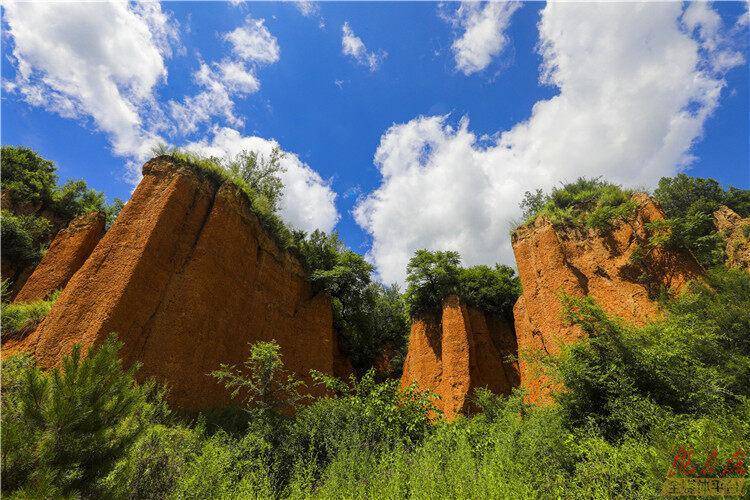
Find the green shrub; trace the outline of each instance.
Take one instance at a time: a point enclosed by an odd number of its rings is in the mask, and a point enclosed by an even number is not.
[[[250,414],[258,413],[261,418],[273,413],[279,413],[283,410],[297,408],[301,400],[300,390],[305,384],[285,369],[282,359],[280,346],[274,341],[266,342],[260,341],[251,345],[250,355],[241,368],[231,365],[222,364],[220,369],[212,373],[214,377],[223,382],[233,398],[241,400],[241,406]]]
[[[48,240],[51,232],[51,224],[48,219],[32,215],[16,215],[6,210],[2,210],[1,221],[1,229],[2,253],[4,259],[14,263],[21,268],[34,263],[40,259],[44,250],[43,243]]]
[[[373,267],[360,255],[346,248],[336,233],[328,235],[317,230],[308,236],[298,231],[295,236],[297,248],[315,291],[327,293],[331,297],[334,315],[334,325],[342,340],[343,347],[357,373],[363,374],[371,367],[376,359],[384,353],[396,354],[391,361],[396,365],[392,372],[396,377],[400,371],[399,361],[405,354],[409,326],[405,303],[395,285],[388,287],[372,282]]]
[[[646,433],[671,415],[693,415],[711,417],[732,412],[750,398],[750,339],[747,334],[750,329],[750,275],[743,271],[718,268],[708,273],[705,283],[695,282],[689,292],[669,303],[669,313],[664,319],[640,328],[631,327],[610,318],[590,299],[565,299],[571,320],[587,333],[587,339],[568,348],[565,355],[555,363],[567,390],[557,397],[570,420],[577,427],[592,422],[609,438]]]
[[[18,303],[2,304],[1,308],[3,335],[10,335],[31,328],[42,321],[49,312],[57,299],[59,295],[59,291],[55,291],[47,300],[41,300],[25,303]]]
[[[512,268],[498,264],[493,268],[482,265],[465,268],[461,266],[460,255],[456,252],[431,252],[422,249],[415,252],[407,267],[407,290],[405,296],[412,317],[424,314],[434,314],[439,311],[445,298],[451,295],[458,295],[466,304],[494,315],[508,319],[512,317],[512,309],[521,291],[520,283]]]
[[[3,191],[9,193],[13,204],[45,205],[49,204],[55,190],[57,181],[56,168],[54,163],[41,157],[31,149],[23,147],[1,146],[0,155],[2,185]]]
[[[244,152],[234,158],[228,159],[203,156],[196,153],[160,145],[151,150],[155,156],[169,156],[180,165],[209,180],[217,186],[224,184],[232,185],[245,197],[254,213],[258,216],[262,226],[267,230],[282,249],[293,250],[294,244],[294,232],[286,226],[277,213],[282,187],[278,174],[283,170],[279,163],[283,154],[276,149],[268,160],[254,152]]]
[[[574,182],[553,189],[549,195],[545,195],[542,190],[526,193],[521,205],[525,225],[532,223],[539,216],[544,216],[557,226],[585,227],[603,232],[609,231],[616,222],[632,218],[637,205],[632,200],[632,191],[623,189],[619,186],[603,181],[599,178],[589,179],[580,177]]]
[[[3,491],[31,496],[92,495],[100,490],[102,480],[141,432],[149,410],[146,400],[148,388],[136,386],[133,376],[136,367],[123,372],[117,353],[120,344],[112,337],[98,349],[90,351],[83,359],[78,346],[63,361],[62,366],[46,373],[24,362],[11,364],[3,363],[3,419],[2,438],[3,460]]]
[[[663,244],[669,248],[685,250],[691,253],[702,265],[709,267],[723,263],[725,259],[725,241],[714,225],[713,214],[721,205],[725,205],[744,217],[750,216],[750,190],[743,190],[731,187],[725,191],[716,180],[690,177],[684,174],[680,174],[674,177],[661,179],[653,195],[664,211],[670,228],[670,234]]]
[[[348,383],[318,374],[314,377],[333,392],[333,396],[322,398],[301,410],[291,424],[285,440],[286,451],[295,463],[294,478],[302,489],[313,487],[319,482],[327,467],[339,457],[363,451],[370,453],[388,453],[398,448],[411,449],[423,440],[431,430],[428,414],[436,411],[432,402],[434,395],[418,392],[412,386],[402,390],[398,388],[398,381],[376,382],[373,371],[369,371],[358,381],[352,377]]]

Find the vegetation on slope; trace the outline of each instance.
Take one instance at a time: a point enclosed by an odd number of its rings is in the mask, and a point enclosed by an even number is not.
[[[725,262],[725,241],[714,225],[713,214],[722,204],[727,206],[743,217],[750,217],[750,191],[731,187],[724,189],[716,180],[691,177],[682,173],[674,177],[663,177],[652,195],[665,212],[666,220],[653,222],[648,226],[653,237],[649,244],[653,246],[664,246],[674,249],[688,251],[706,268]],[[629,219],[635,212],[636,207],[631,198],[633,192],[597,178],[593,179],[580,178],[576,181],[554,188],[549,195],[540,190],[526,193],[521,205],[525,225],[532,223],[538,216],[543,216],[557,227],[585,227],[602,231],[608,230],[617,222]]]
[[[277,149],[267,158],[255,152],[244,152],[233,158],[213,158],[162,146],[153,151],[158,155],[168,155],[183,165],[219,184],[227,182],[236,186],[245,197],[265,228],[282,248],[293,253],[301,260],[315,289],[329,294],[333,302],[334,325],[342,340],[343,348],[357,373],[362,376],[381,356],[388,364],[385,375],[399,375],[407,344],[408,321],[403,300],[395,286],[386,287],[372,280],[373,267],[360,255],[346,248],[336,233],[328,235],[318,229],[310,234],[288,227],[278,215],[283,186],[280,178],[282,153]]]
[[[497,264],[493,267],[482,265],[462,268],[460,254],[452,251],[432,252],[422,249],[415,252],[407,267],[407,288],[405,296],[412,317],[439,312],[444,299],[451,295],[456,295],[468,305],[505,319],[512,320],[512,309],[521,292],[520,282],[513,269],[505,265]]]
[[[45,300],[38,300],[30,302],[22,302],[6,303],[4,296],[0,305],[0,313],[2,320],[2,334],[6,338],[20,332],[29,331],[43,320],[47,315],[58,298],[60,290],[54,292]],[[3,295],[5,295],[7,287],[7,283],[5,280],[2,285],[3,289]]]
[[[742,217],[750,217],[750,190],[744,190],[731,187],[725,191],[715,180],[690,177],[684,174],[674,177],[661,179],[657,188],[654,192],[654,197],[660,204],[666,215],[666,220],[653,230],[666,230],[667,236],[660,243],[672,248],[686,249],[703,265],[707,267],[723,263],[725,259],[725,240],[715,227],[712,214],[722,205],[726,205]]]
[[[0,152],[1,174],[1,187],[3,195],[2,226],[2,255],[4,261],[12,263],[15,268],[19,269],[36,264],[56,231],[67,226],[70,221],[80,215],[93,211],[104,212],[109,226],[123,204],[118,199],[111,205],[106,205],[103,194],[89,188],[83,180],[70,180],[59,186],[55,163],[43,158],[27,147],[3,146]],[[14,279],[11,275],[5,279]]]
[[[429,423],[430,395],[398,390],[396,381],[376,383],[372,374],[347,382],[317,376],[332,392],[287,417],[277,412],[273,391],[257,391],[242,401],[245,418],[221,421],[206,415],[191,421],[169,413],[152,387],[140,387],[119,366],[112,341],[84,359],[69,358],[58,372],[40,372],[23,356],[3,363],[3,494],[36,496],[83,495],[120,498],[373,497],[405,498],[562,497],[657,497],[680,446],[694,450],[693,463],[701,467],[716,449],[713,476],[744,477],[747,473],[742,453],[750,444],[750,281],[748,273],[717,268],[680,298],[670,301],[664,319],[639,329],[611,319],[588,299],[568,300],[569,317],[591,337],[567,348],[561,357],[546,360],[567,388],[552,406],[537,407],[524,403],[520,392],[506,398],[479,391],[476,396],[485,413],[451,422]],[[254,387],[283,387],[287,380],[277,348],[254,345],[249,380]]]
[[[543,216],[556,226],[584,227],[601,231],[609,230],[617,221],[625,220],[634,214],[636,206],[631,198],[633,192],[597,178],[591,179],[579,178],[574,182],[553,188],[551,194],[545,194],[540,188],[534,192],[526,192],[521,205],[525,225],[532,223],[538,216]]]

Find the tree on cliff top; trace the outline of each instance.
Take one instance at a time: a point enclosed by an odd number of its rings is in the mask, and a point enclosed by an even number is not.
[[[532,223],[538,216],[546,216],[555,226],[580,226],[601,231],[606,231],[616,222],[632,215],[635,210],[635,203],[631,200],[632,192],[612,183],[604,181],[600,178],[589,179],[581,177],[574,182],[555,187],[549,195],[539,189],[533,192],[527,191],[521,204],[524,221],[524,225]]]
[[[4,262],[10,262],[17,272],[27,266],[34,265],[41,257],[44,249],[56,232],[68,225],[71,220],[80,215],[93,211],[102,211],[110,224],[122,204],[117,199],[112,206],[106,206],[103,193],[88,188],[84,180],[70,180],[59,187],[55,164],[26,147],[2,146],[0,153],[1,174],[0,181],[4,204],[2,215],[2,253]],[[12,275],[3,278],[16,279]]]
[[[408,321],[405,304],[395,285],[388,287],[372,281],[373,266],[366,262],[362,256],[351,250],[347,249],[336,233],[328,235],[318,229],[308,236],[300,232],[296,234],[296,247],[310,276],[310,280],[316,290],[328,293],[332,299],[335,326],[343,341],[344,348],[357,372],[361,375],[368,370],[379,356],[387,352],[391,354],[391,375],[399,375],[402,359],[405,354],[408,329]]]
[[[669,235],[664,244],[671,248],[688,250],[701,264],[708,267],[723,263],[725,258],[725,242],[723,237],[716,229],[712,215],[722,204],[727,206],[743,217],[750,217],[750,191],[731,187],[725,191],[716,180],[691,177],[684,174],[680,174],[674,177],[661,179],[657,188],[654,192],[654,198],[659,202],[667,218],[664,224],[668,230]]]
[[[505,265],[497,264],[493,267],[479,265],[466,268],[461,266],[460,254],[452,251],[432,252],[422,249],[417,250],[407,266],[407,290],[405,295],[409,308],[409,312],[412,317],[439,311],[445,298],[451,295],[456,295],[468,305],[497,316],[508,319],[512,318],[512,308],[521,291],[520,283],[513,269]]]

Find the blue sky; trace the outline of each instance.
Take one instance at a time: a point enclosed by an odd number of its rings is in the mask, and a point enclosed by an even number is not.
[[[158,140],[219,155],[250,147],[266,152],[275,140],[289,155],[287,204],[283,216],[297,226],[338,230],[348,246],[368,255],[385,281],[402,281],[405,261],[416,247],[459,249],[467,262],[513,262],[507,236],[523,191],[586,175],[601,175],[634,187],[652,188],[659,177],[685,169],[693,175],[714,177],[726,185],[750,188],[747,3],[550,6],[540,3],[512,4],[363,3],[274,3],[168,2],[144,8],[129,3],[79,5],[60,17],[55,5],[8,4],[3,13],[2,143],[30,146],[57,163],[62,178],[82,178],[111,198],[128,198],[149,145]],[[190,98],[207,100],[203,108]],[[189,124],[204,111],[205,118]]]

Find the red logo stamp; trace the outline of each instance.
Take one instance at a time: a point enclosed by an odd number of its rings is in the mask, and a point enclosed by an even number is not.
[[[748,473],[746,463],[747,451],[740,448],[724,460],[720,460],[718,450],[714,449],[709,452],[705,460],[696,461],[694,449],[681,446],[676,453],[661,492],[661,496],[740,496],[744,495],[746,477]]]

